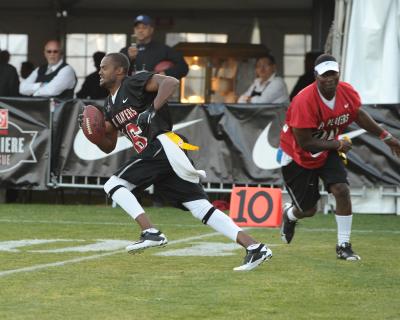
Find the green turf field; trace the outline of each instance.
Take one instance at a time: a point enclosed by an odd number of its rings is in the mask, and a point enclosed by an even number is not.
[[[232,268],[241,264],[244,251],[193,218],[189,213],[169,208],[148,210],[152,219],[168,236],[170,243],[163,249],[151,249],[139,255],[128,255],[123,249],[126,241],[135,240],[139,233],[137,226],[121,209],[98,206],[8,205],[1,204],[0,210],[0,319],[44,319],[158,319],[308,319],[400,319],[400,217],[392,216],[356,215],[353,224],[352,245],[363,260],[359,262],[338,261],[335,256],[336,227],[333,215],[319,215],[299,223],[296,236],[291,245],[282,245],[278,229],[249,229],[252,235],[271,246],[274,255],[273,259],[252,272],[244,273],[233,272]]]

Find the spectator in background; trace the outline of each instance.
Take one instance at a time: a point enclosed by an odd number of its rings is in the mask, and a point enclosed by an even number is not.
[[[15,67],[9,64],[10,55],[7,50],[0,51],[0,96],[18,96],[19,80],[17,71]]]
[[[276,104],[284,104],[290,102],[286,85],[283,79],[276,75],[276,65],[275,58],[269,54],[265,54],[265,55],[257,59],[255,73],[256,71],[256,78],[245,93],[238,98],[238,103],[253,103]]]
[[[106,53],[98,51],[93,54],[93,59],[96,71],[90,74],[86,77],[81,89],[77,94],[77,97],[83,99],[102,99],[108,96],[108,91],[100,86],[100,76],[99,74],[101,61],[104,57]]]
[[[307,52],[305,56],[304,63],[304,68],[305,72],[304,74],[300,76],[293,89],[290,95],[290,100],[292,100],[297,94],[299,92],[304,88],[314,82],[315,78],[314,71],[314,62],[318,56],[319,56],[323,53],[321,52],[314,51],[312,52]]]
[[[63,59],[62,50],[60,42],[56,40],[51,40],[46,43],[44,50],[44,55],[47,61],[47,63],[35,69],[28,78],[21,82],[20,87],[20,94],[30,96],[55,97],[62,99],[72,99],[74,94],[74,89],[76,85],[77,81],[75,73],[71,66],[64,62]]]
[[[154,29],[154,22],[148,15],[140,15],[135,18],[133,31],[136,42],[131,40],[131,45],[120,50],[120,52],[125,54],[129,59],[131,63],[129,73],[130,74],[144,70],[149,71],[155,71],[156,67],[161,61],[170,61],[171,63],[167,69],[161,71],[156,70],[159,74],[170,76],[180,79],[188,74],[188,66],[181,53],[164,44],[152,40]]]
[[[35,68],[33,63],[29,61],[26,61],[21,64],[20,72],[20,76],[23,80],[24,79],[28,78],[31,73],[32,73]]]
[[[8,64],[10,59],[10,54],[7,50],[3,50],[1,51],[0,49],[0,63],[4,64]]]

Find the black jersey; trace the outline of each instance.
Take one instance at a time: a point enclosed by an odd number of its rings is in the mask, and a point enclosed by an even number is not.
[[[146,110],[153,103],[156,93],[145,91],[146,84],[154,74],[150,72],[142,72],[130,77],[128,76],[124,78],[118,91],[114,104],[110,95],[105,102],[105,119],[110,122],[131,141],[136,152],[140,153],[160,134],[172,130],[172,123],[167,104],[163,105],[152,120],[150,127],[146,131],[136,125],[136,121],[138,114]]]

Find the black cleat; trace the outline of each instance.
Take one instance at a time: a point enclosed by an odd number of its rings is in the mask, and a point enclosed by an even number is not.
[[[295,227],[297,223],[297,221],[290,221],[287,215],[287,212],[292,205],[287,203],[284,206],[283,215],[283,219],[281,229],[281,237],[282,241],[288,244],[291,242],[294,236],[295,232]]]
[[[256,249],[248,250],[246,249],[247,254],[246,255],[243,264],[240,266],[233,269],[236,271],[249,271],[255,268],[259,265],[263,263],[263,262],[272,258],[272,251],[267,247],[264,244],[260,243]]]
[[[140,240],[137,241],[131,244],[126,247],[126,251],[133,254],[137,252],[151,247],[164,246],[168,243],[168,241],[165,235],[159,231],[152,233],[148,231],[146,231],[141,233]]]
[[[349,243],[345,242],[340,245],[337,245],[336,248],[337,258],[349,261],[354,261],[361,260],[360,256],[355,253],[352,249],[351,243]]]

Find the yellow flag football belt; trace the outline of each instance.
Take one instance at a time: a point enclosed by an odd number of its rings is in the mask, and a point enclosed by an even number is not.
[[[342,152],[338,152],[339,156],[342,160],[345,165],[349,164],[348,163],[348,161],[346,153]],[[343,135],[343,140],[345,140],[351,143],[352,143],[351,139],[346,135],[344,137]]]
[[[199,147],[194,145],[188,144],[190,143],[185,143],[182,138],[173,132],[167,132],[166,134],[168,138],[172,141],[182,149],[186,150],[190,150],[194,151],[195,150],[199,150]]]

